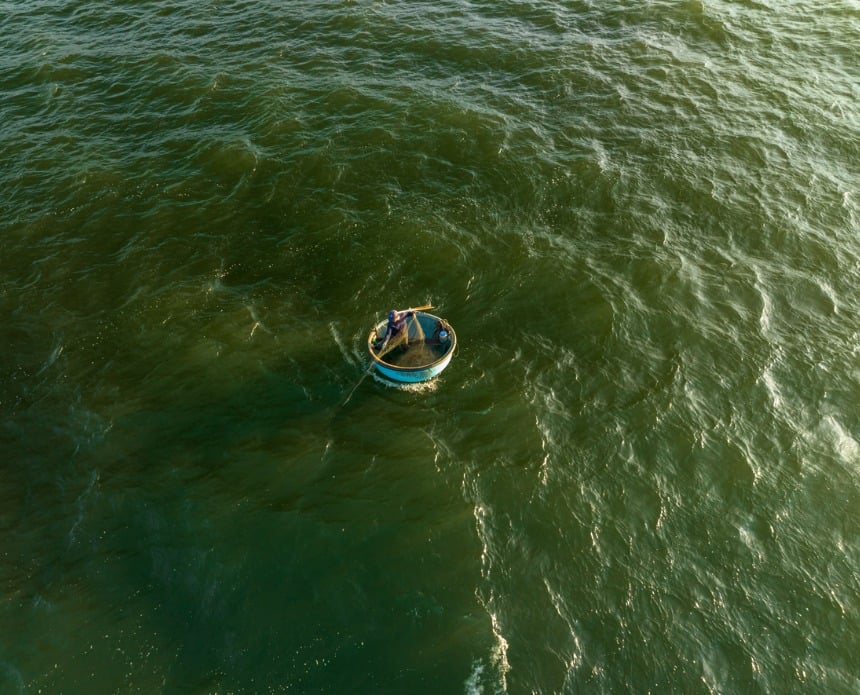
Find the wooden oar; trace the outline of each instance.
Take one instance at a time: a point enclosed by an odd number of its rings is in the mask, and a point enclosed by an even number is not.
[[[368,368],[362,375],[350,391],[344,400],[340,403],[339,408],[343,407],[350,399],[355,391],[358,387],[364,380],[368,376],[375,365],[372,361]]]
[[[349,392],[345,399],[340,403],[339,408],[344,406],[350,399],[358,387],[371,372],[375,366],[375,362],[372,360],[367,369]],[[378,353],[377,357],[380,359],[394,348],[401,344],[405,338],[405,332],[404,334],[398,335],[384,351]]]
[[[376,356],[380,359],[397,347],[403,344],[408,339],[408,330],[400,333],[392,340],[388,344],[385,348],[380,351],[376,352]]]

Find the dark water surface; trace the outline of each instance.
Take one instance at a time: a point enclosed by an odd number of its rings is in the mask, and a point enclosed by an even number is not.
[[[0,2],[0,693],[855,693],[860,691],[860,170],[860,10],[856,2],[443,0],[428,2],[67,1]],[[460,346],[449,368],[429,387],[398,391],[368,377],[343,401],[367,370],[366,335],[387,310],[429,303],[455,327]]]

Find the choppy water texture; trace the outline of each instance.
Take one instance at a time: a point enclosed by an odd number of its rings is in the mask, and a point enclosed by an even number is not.
[[[64,2],[0,2],[0,308],[0,691],[68,693],[856,693],[860,688],[860,427],[858,163],[860,159],[860,9],[856,1],[548,2],[544,0]],[[456,329],[460,345],[450,366],[434,384],[400,391],[367,377],[366,332],[387,310],[432,302]]]

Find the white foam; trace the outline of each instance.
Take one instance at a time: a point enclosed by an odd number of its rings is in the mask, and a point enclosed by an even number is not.
[[[492,630],[496,640],[496,644],[491,655],[491,659],[499,674],[501,688],[503,692],[507,692],[507,675],[510,670],[510,665],[507,657],[509,644],[503,635],[498,617],[496,613],[488,609],[491,620]]]
[[[335,342],[344,359],[351,365],[355,365],[356,361],[349,351],[338,333],[334,323],[330,321],[329,325],[330,331]]]
[[[472,666],[472,670],[464,684],[464,689],[465,695],[483,695],[483,689],[481,685],[481,679],[484,669],[484,665],[480,660],[476,660]]]
[[[435,378],[428,381],[411,383],[395,382],[380,375],[378,372],[374,371],[373,376],[374,380],[384,386],[405,392],[416,393],[427,393],[435,391],[438,387],[438,379]]]

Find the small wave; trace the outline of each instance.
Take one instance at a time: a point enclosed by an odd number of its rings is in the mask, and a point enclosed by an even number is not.
[[[353,367],[356,363],[354,358],[350,353],[340,336],[334,323],[330,321],[329,326],[333,338],[344,359]]]
[[[77,536],[77,530],[84,518],[87,501],[95,488],[99,480],[99,474],[97,470],[91,470],[88,482],[85,488],[76,499],[75,506],[77,510],[74,521],[68,533],[68,542],[70,547],[75,543]]]
[[[511,668],[508,659],[508,653],[509,643],[502,633],[500,621],[496,612],[485,606],[490,616],[493,634],[496,641],[495,645],[491,653],[491,661],[496,669],[499,678],[499,682],[502,692],[507,692],[507,675]],[[493,601],[492,594],[489,602]]]
[[[0,690],[5,693],[25,693],[25,683],[21,671],[9,662],[4,661],[0,663]]]
[[[64,349],[64,346],[61,340],[57,340],[54,348],[42,367],[37,373],[37,376],[39,376],[53,365],[62,354]]]
[[[395,382],[380,375],[374,371],[373,376],[374,381],[388,388],[410,393],[419,393],[423,394],[432,392],[438,389],[439,379],[437,378],[425,382],[409,383]]]
[[[472,669],[464,684],[464,689],[465,695],[483,695],[483,689],[481,685],[481,681],[484,671],[484,663],[477,659],[473,664]]]
[[[823,418],[818,426],[811,435],[812,439],[817,442],[824,448],[831,451],[834,456],[839,460],[847,462],[860,462],[860,443],[844,425],[834,415],[828,415]]]

